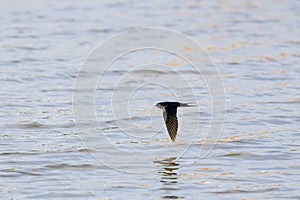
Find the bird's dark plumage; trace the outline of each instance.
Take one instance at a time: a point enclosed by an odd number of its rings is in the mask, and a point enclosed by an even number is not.
[[[163,115],[167,130],[172,141],[175,141],[178,129],[177,109],[179,107],[189,107],[190,105],[182,103],[176,102],[160,102],[156,104],[156,107],[163,109]]]

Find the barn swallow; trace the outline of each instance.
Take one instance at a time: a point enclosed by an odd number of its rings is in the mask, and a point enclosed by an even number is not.
[[[186,103],[172,102],[160,102],[155,105],[155,106],[161,109],[163,109],[163,116],[167,129],[167,130],[172,141],[174,142],[176,138],[178,128],[177,109],[179,107],[191,107],[195,105],[190,105]]]

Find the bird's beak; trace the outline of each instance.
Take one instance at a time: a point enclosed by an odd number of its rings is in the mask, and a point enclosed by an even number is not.
[[[154,106],[158,108],[161,109],[163,108],[160,104],[157,104]]]

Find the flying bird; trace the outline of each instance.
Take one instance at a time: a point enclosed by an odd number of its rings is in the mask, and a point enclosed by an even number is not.
[[[178,129],[177,109],[179,107],[191,107],[195,105],[190,105],[186,103],[174,102],[160,102],[155,105],[155,106],[161,109],[163,109],[163,117],[170,137],[173,142],[175,141]]]

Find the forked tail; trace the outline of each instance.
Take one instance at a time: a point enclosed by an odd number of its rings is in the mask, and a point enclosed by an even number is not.
[[[180,103],[180,107],[197,107],[197,104],[187,103]]]

